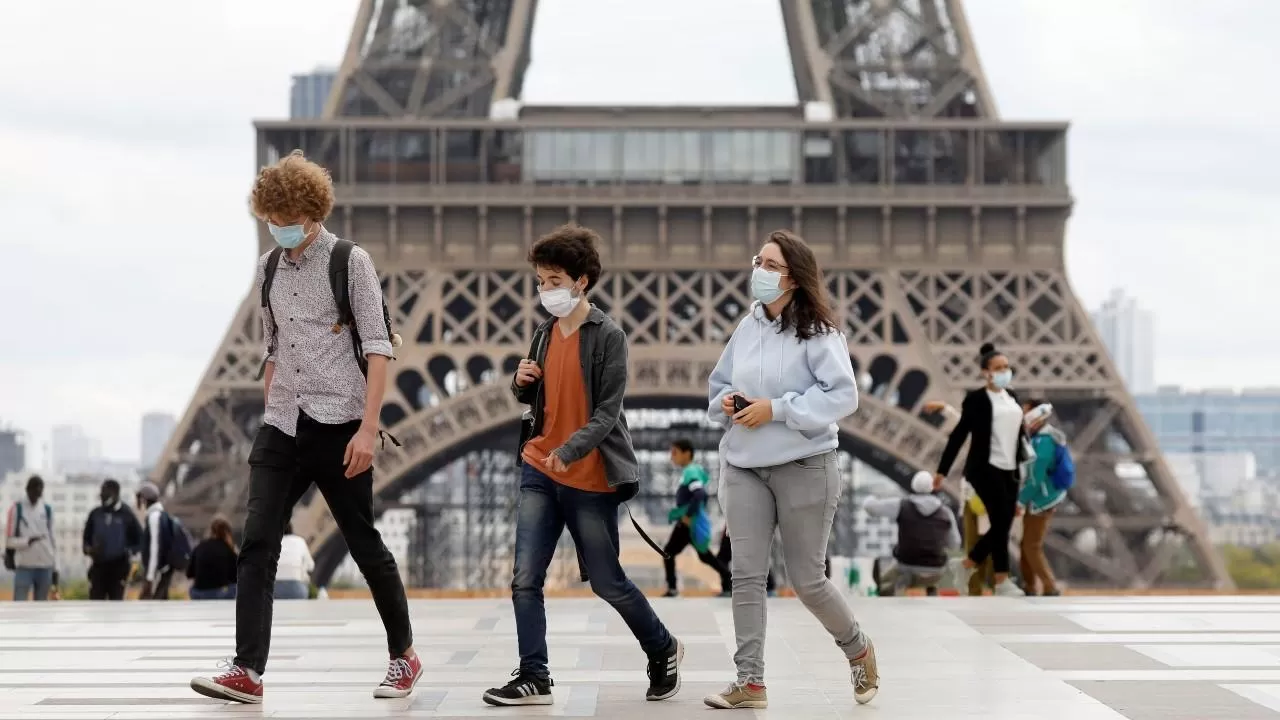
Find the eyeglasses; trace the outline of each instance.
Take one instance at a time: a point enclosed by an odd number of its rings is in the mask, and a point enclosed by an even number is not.
[[[772,260],[765,260],[759,255],[752,257],[752,268],[762,268],[771,272],[784,272],[789,270],[788,266],[782,265],[777,263]]]

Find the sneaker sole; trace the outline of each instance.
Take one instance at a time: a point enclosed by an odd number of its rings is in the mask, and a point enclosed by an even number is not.
[[[875,698],[878,693],[878,687],[877,687],[864,694],[860,695],[855,692],[854,696],[855,698],[855,702],[860,705],[864,705],[870,703]]]
[[[716,709],[766,709],[768,706],[768,700],[746,700],[736,704],[732,704],[719,695],[704,697],[704,703],[709,707]]]
[[[496,696],[487,692],[482,695],[483,701],[489,705],[502,707],[509,706],[553,705],[554,701],[553,695],[535,695],[516,698],[504,698]]]
[[[220,700],[225,700],[247,704],[262,704],[262,695],[251,695],[228,688],[203,678],[195,678],[190,683],[191,689],[202,696]]]
[[[684,655],[684,648],[682,642],[677,639],[676,666],[676,682],[674,687],[666,693],[661,695],[646,695],[646,701],[660,701],[668,699],[676,695],[681,688],[682,682],[680,670]]]

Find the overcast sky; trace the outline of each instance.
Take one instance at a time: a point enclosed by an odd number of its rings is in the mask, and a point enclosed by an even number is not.
[[[140,414],[155,409],[181,414],[251,280],[256,245],[245,198],[255,168],[251,119],[287,116],[290,74],[339,63],[358,0],[60,0],[0,4],[0,300],[6,320],[0,354],[0,421],[31,432],[34,464],[53,424],[81,423],[114,459],[138,458]],[[1280,95],[1270,74],[1280,54],[1269,47],[1280,21],[1280,3],[1266,0],[1072,0],[969,0],[967,7],[987,74],[1005,119],[1071,119],[1070,176],[1077,202],[1068,237],[1068,266],[1075,289],[1090,307],[1121,286],[1157,315],[1157,380],[1188,385],[1279,385],[1276,262]],[[777,0],[541,0],[525,97],[528,102],[661,103],[787,103],[796,100]]]

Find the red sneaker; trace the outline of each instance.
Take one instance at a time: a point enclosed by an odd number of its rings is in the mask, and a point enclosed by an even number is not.
[[[411,657],[399,657],[391,659],[385,679],[374,691],[374,698],[404,698],[411,694],[421,675],[421,661],[416,654]]]
[[[207,697],[249,704],[258,704],[262,703],[263,687],[261,681],[255,681],[251,678],[247,669],[234,665],[228,665],[225,672],[211,678],[198,677],[191,680],[190,685],[195,692]]]

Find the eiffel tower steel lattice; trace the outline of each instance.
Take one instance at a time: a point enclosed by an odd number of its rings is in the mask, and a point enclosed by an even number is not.
[[[519,97],[528,67],[536,0],[363,0],[323,119],[257,122],[258,162],[263,165],[298,147],[332,171],[338,203],[328,225],[373,253],[393,319],[406,342],[393,366],[381,420],[404,444],[379,453],[374,490],[382,503],[394,503],[457,458],[510,447],[522,408],[506,389],[541,314],[523,252],[540,234],[570,220],[595,228],[605,239],[606,274],[593,299],[619,320],[632,341],[628,408],[701,407],[707,376],[747,303],[748,260],[770,229],[798,230],[819,254],[863,384],[861,408],[841,424],[843,449],[897,481],[936,465],[946,434],[922,408],[927,399],[958,400],[977,380],[977,347],[990,340],[1006,351],[1017,369],[1017,387],[1053,401],[1077,459],[1078,480],[1046,540],[1053,564],[1074,583],[1137,588],[1176,583],[1229,588],[1230,580],[1068,283],[1064,267],[1064,232],[1073,203],[1066,176],[1066,122],[1001,122],[959,0],[780,0],[800,103],[770,108],[613,108],[520,106]],[[262,352],[256,295],[249,291],[154,474],[175,509],[198,526],[214,510],[241,519],[247,491],[247,453],[263,412],[262,385],[253,378]],[[470,587],[505,587],[509,578],[511,486],[488,460],[460,497],[440,501],[458,512],[447,543],[414,546],[467,564]],[[313,544],[322,580],[330,575],[346,550],[321,497],[313,492],[300,505],[294,524]]]

